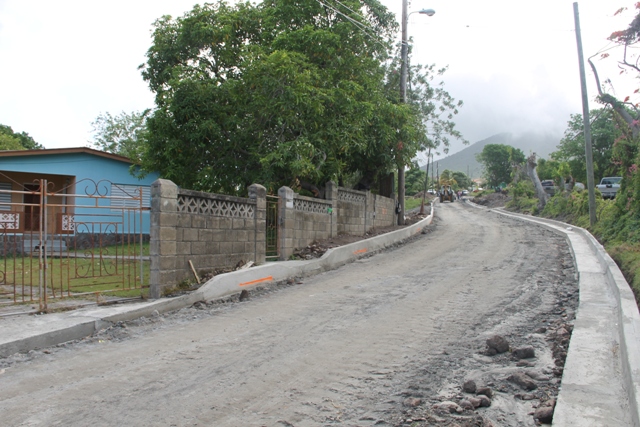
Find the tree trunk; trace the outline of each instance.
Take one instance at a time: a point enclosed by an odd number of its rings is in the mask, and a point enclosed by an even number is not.
[[[529,177],[533,183],[536,191],[537,196],[539,200],[538,207],[539,211],[543,210],[548,200],[548,196],[543,187],[537,173],[536,168],[537,165],[536,160],[536,154],[532,153],[527,159],[526,164],[526,172]]]

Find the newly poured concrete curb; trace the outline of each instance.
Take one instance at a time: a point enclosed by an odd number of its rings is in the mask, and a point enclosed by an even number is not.
[[[632,291],[618,267],[604,249],[587,230],[561,222],[511,213],[498,209],[492,209],[496,213],[538,224],[566,237],[571,247],[579,277],[580,299],[553,421],[553,426],[629,426],[640,427],[640,314]],[[485,208],[469,202],[470,205]]]
[[[362,257],[398,243],[421,232],[427,226],[431,224],[433,217],[433,205],[431,205],[431,212],[429,216],[417,223],[399,230],[328,250],[321,258],[307,261],[286,261],[266,264],[248,269],[215,276],[196,291],[179,297],[158,299],[153,301],[114,306],[85,308],[67,312],[30,316],[24,315],[0,319],[0,357],[5,357],[20,352],[24,352],[86,337],[118,321],[126,321],[172,311],[193,305],[195,302],[213,300],[261,285],[299,277],[306,277],[336,268]]]

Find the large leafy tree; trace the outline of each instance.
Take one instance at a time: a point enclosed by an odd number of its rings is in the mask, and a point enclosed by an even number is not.
[[[145,167],[160,170],[164,176],[190,188],[238,193],[254,181],[273,187],[299,180],[317,184],[329,179],[339,179],[357,154],[366,155],[369,141],[381,135],[392,136],[394,141],[417,131],[405,125],[411,116],[409,108],[392,104],[384,97],[383,86],[384,71],[380,64],[386,57],[389,39],[395,27],[392,17],[377,1],[348,1],[333,10],[311,0],[270,0],[257,5],[246,4],[229,5],[223,2],[196,7],[181,18],[164,17],[155,23],[154,42],[147,54],[148,60],[142,67],[143,76],[156,94],[156,109],[148,121],[149,135],[147,149],[143,158]],[[394,146],[390,143],[386,151],[392,153]],[[384,113],[387,120],[378,119]]]
[[[96,148],[108,152],[121,155],[130,159],[135,163],[139,163],[141,158],[147,133],[146,120],[149,110],[144,111],[128,113],[123,112],[115,116],[109,113],[101,113],[92,124],[93,130],[93,139],[90,143]]]
[[[349,0],[330,5],[311,0],[268,0],[257,5],[247,3],[232,5],[222,2],[198,6],[178,19],[164,17],[155,22],[154,41],[147,54],[147,62],[141,66],[143,76],[156,95],[156,108],[147,121],[149,132],[142,160],[144,168],[159,170],[165,177],[190,188],[239,194],[252,182],[262,183],[274,190],[279,186],[300,183],[314,189],[330,179],[341,181],[356,174],[369,184],[398,167],[409,164],[417,151],[427,146],[426,125],[416,103],[400,104],[390,88],[393,84],[387,65],[393,36],[397,26],[392,15],[376,0]]]
[[[526,159],[524,154],[520,149],[502,144],[486,144],[481,152],[476,155],[477,160],[484,166],[484,176],[487,180],[488,185],[494,187],[503,183],[507,183],[511,182],[514,166],[523,164]]]
[[[0,124],[0,135],[2,138],[2,147],[16,147],[14,148],[2,148],[3,150],[16,149],[43,149],[44,147],[40,144],[35,141],[28,133],[24,132],[17,133],[9,126]],[[16,140],[19,145],[15,145]]]
[[[612,161],[612,152],[616,139],[623,136],[615,121],[615,112],[610,108],[592,110],[590,113],[591,119],[592,153],[593,153],[594,173],[596,179],[616,173],[617,167]],[[575,180],[584,183],[586,182],[586,167],[583,119],[581,114],[572,114],[562,138],[558,146],[558,150],[551,155],[552,159],[558,162],[567,162],[571,170],[571,174]],[[553,179],[544,171],[544,162],[539,162],[538,172],[542,179]]]

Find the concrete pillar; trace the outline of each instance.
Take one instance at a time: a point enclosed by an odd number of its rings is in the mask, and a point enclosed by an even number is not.
[[[152,183],[150,190],[151,195],[150,256],[151,261],[149,298],[154,299],[161,297],[163,289],[174,286],[177,282],[176,267],[176,230],[178,213],[177,212],[178,204],[177,200],[178,188],[172,181],[159,179]]]
[[[335,237],[338,233],[338,186],[334,181],[330,181],[326,183],[325,194],[325,199],[332,202],[332,210],[330,214],[331,217],[330,222],[330,237]]]
[[[287,260],[293,253],[294,249],[294,234],[295,230],[294,205],[293,201],[294,197],[294,191],[290,188],[285,186],[280,188],[278,191],[279,200],[278,225],[278,232],[280,260]]]
[[[256,201],[255,220],[255,227],[254,231],[255,235],[255,255],[254,262],[257,264],[263,264],[266,260],[266,217],[267,213],[266,190],[264,186],[257,184],[253,184],[248,188],[249,198]]]

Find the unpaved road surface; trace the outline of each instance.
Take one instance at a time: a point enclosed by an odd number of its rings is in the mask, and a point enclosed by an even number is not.
[[[434,226],[407,243],[318,276],[255,291],[242,302],[200,304],[171,314],[116,325],[86,340],[0,360],[0,424],[7,426],[360,426],[382,425],[535,426],[532,411],[557,393],[560,373],[553,358],[562,357],[555,330],[569,330],[578,296],[573,265],[565,240],[543,229],[458,203],[439,204]],[[473,396],[462,392],[462,383],[469,379],[492,390],[491,406],[457,412],[433,409],[433,405],[443,401],[460,402]],[[495,334],[503,335],[514,348],[529,345],[535,348],[536,358],[518,362],[508,352],[492,356],[485,354],[487,338]],[[515,372],[527,372],[538,388],[527,391],[506,379]]]

